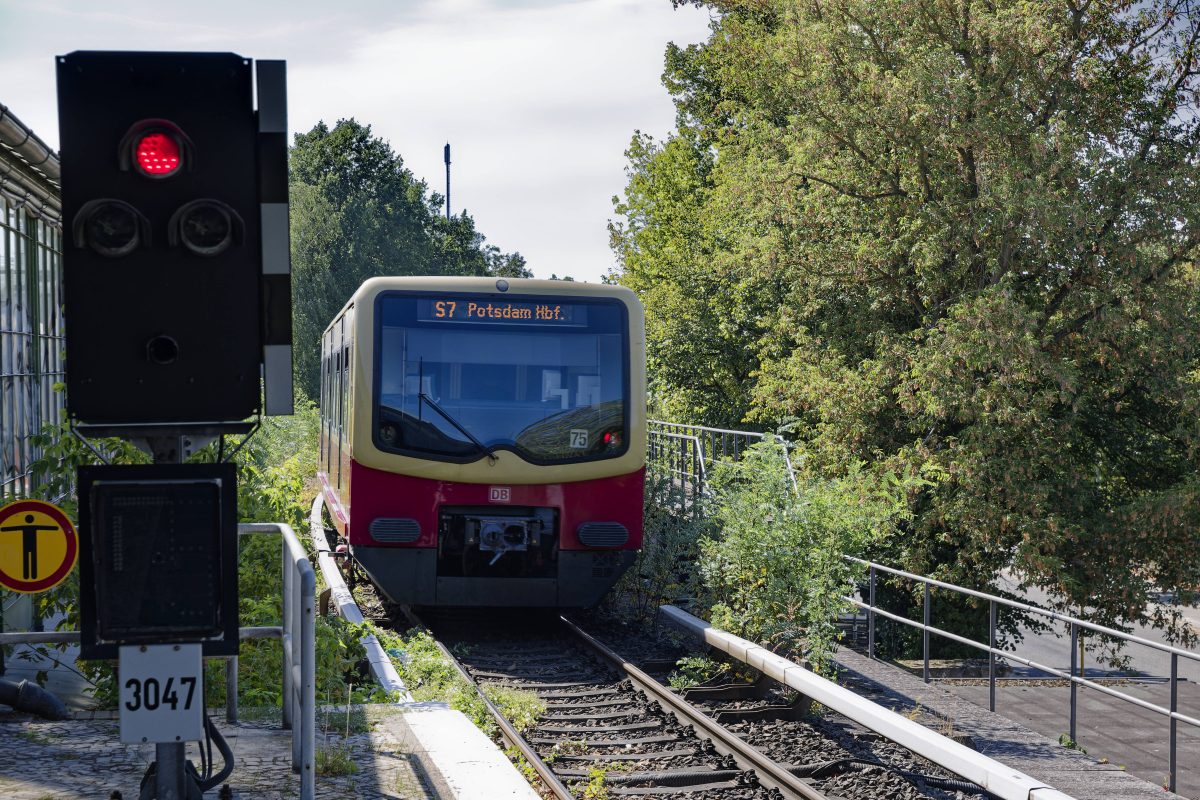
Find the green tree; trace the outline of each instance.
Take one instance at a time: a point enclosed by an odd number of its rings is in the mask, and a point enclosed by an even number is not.
[[[487,275],[529,277],[524,258],[518,253],[502,253],[475,230],[473,219],[465,212],[447,219],[440,211],[443,199],[415,177],[387,142],[373,135],[370,128],[352,119],[339,121],[332,129],[322,122],[306,133],[297,135],[290,156],[291,234],[292,238],[294,354],[298,384],[309,397],[317,397],[319,381],[319,340],[324,328],[363,280],[385,275]]]
[[[838,475],[855,463],[937,479],[915,497],[913,521],[888,543],[888,554],[912,568],[975,585],[1010,565],[1071,608],[1085,607],[1109,622],[1142,617],[1148,587],[1200,587],[1197,372],[1200,284],[1194,262],[1200,238],[1199,10],[1192,0],[1053,2],[1049,0],[693,0],[716,11],[713,35],[702,45],[668,50],[665,81],[678,107],[678,130],[662,145],[635,136],[614,242],[625,282],[647,298],[655,386],[676,414],[718,420],[713,397],[729,398],[727,409],[769,427],[789,420],[809,463]],[[745,392],[698,392],[696,380],[717,369]],[[698,375],[683,376],[676,364],[691,358]],[[719,342],[730,348],[722,361],[707,360]],[[1177,615],[1157,618],[1179,632]]]

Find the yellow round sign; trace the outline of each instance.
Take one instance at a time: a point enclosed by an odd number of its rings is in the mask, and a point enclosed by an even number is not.
[[[77,533],[64,512],[53,504],[35,500],[21,500],[0,508],[0,586],[21,593],[36,593],[52,588],[65,579],[75,565],[79,548]]]

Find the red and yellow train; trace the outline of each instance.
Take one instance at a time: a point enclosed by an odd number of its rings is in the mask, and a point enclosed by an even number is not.
[[[372,279],[363,284],[325,331],[322,342],[320,479],[331,518],[352,557],[391,602],[427,606],[587,607],[596,603],[632,563],[641,544],[646,441],[644,318],[637,296],[623,287],[556,281],[484,278],[400,277]]]

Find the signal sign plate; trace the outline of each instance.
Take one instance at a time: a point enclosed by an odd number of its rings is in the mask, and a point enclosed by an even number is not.
[[[124,743],[170,743],[202,740],[203,734],[202,644],[125,646],[119,647],[119,693],[120,741]]]
[[[0,509],[0,586],[19,593],[34,593],[48,590],[63,581],[75,565],[79,549],[78,535],[63,510],[43,501],[25,500],[11,503]]]

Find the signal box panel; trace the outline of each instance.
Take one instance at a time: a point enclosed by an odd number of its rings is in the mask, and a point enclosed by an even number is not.
[[[64,234],[64,273],[68,411],[80,422],[92,424],[220,422],[246,419],[259,409],[262,353],[258,127],[253,104],[252,61],[231,53],[79,52],[57,58]]]
[[[79,508],[82,655],[86,658],[116,658],[118,645],[145,643],[202,642],[205,655],[234,655],[238,654],[236,479],[233,464],[186,464],[180,465],[80,467],[78,476]]]

